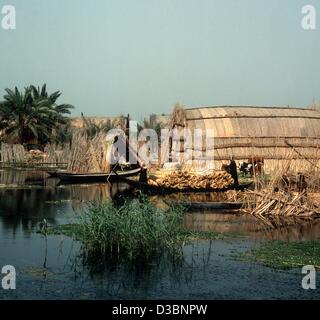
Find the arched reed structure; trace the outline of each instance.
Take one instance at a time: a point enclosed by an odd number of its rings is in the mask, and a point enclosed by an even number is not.
[[[228,161],[232,155],[237,161],[246,160],[254,156],[260,156],[265,158],[265,167],[271,169],[280,162],[290,159],[298,169],[306,165],[318,165],[320,157],[320,112],[315,110],[310,109],[282,107],[260,107],[238,106],[218,106],[214,107],[205,107],[185,109],[181,114],[181,107],[177,114],[177,107],[172,114],[171,129],[176,128],[186,128],[194,132],[195,129],[211,129],[214,133],[214,150],[209,150],[212,146],[208,147],[204,141],[202,151],[212,152],[214,157],[215,167],[220,164]],[[186,152],[187,148],[196,149],[193,145],[182,148],[180,143],[179,150],[174,150],[175,143],[173,143],[173,152]]]

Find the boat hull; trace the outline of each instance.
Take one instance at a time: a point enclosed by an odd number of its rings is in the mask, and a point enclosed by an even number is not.
[[[139,169],[141,168],[129,171],[123,171],[115,173],[114,172],[108,173],[91,173],[81,174],[66,172],[57,172],[56,175],[60,180],[61,182],[76,183],[83,183],[102,182],[106,182],[117,181],[121,180],[138,175],[140,173],[141,169]]]
[[[177,204],[182,205],[191,210],[238,210],[242,208],[244,204],[241,202],[171,202],[167,204]]]

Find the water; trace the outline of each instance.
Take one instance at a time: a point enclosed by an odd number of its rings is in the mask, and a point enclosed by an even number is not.
[[[294,240],[317,239],[320,233],[318,225],[291,228],[283,232],[264,232],[262,226],[253,217],[222,213],[196,212],[187,214],[185,218],[185,226],[193,229],[237,233],[248,237],[214,241],[199,241],[183,248],[183,261],[172,260],[167,254],[152,261],[142,261],[134,265],[129,265],[125,262],[116,265],[105,261],[83,259],[81,243],[67,237],[57,236],[45,237],[36,233],[39,222],[45,218],[50,225],[69,223],[75,220],[88,201],[99,199],[111,199],[120,191],[129,187],[122,184],[73,185],[59,186],[56,179],[46,179],[45,174],[37,172],[0,172],[0,184],[5,184],[7,188],[0,188],[0,267],[9,264],[17,268],[17,289],[10,291],[0,290],[0,299],[226,299],[320,299],[320,291],[306,291],[301,288],[302,276],[300,270],[280,271],[255,264],[240,261],[234,256],[253,247],[262,239],[285,239]],[[163,199],[157,197],[150,199],[159,204]]]

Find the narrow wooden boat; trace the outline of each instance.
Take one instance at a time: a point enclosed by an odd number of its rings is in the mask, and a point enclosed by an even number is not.
[[[167,204],[179,204],[184,206],[190,210],[238,210],[242,208],[243,204],[242,202],[186,202],[182,201],[176,202],[172,201],[174,202],[167,202]]]
[[[121,180],[138,175],[141,171],[141,167],[136,169],[127,171],[120,171],[108,173],[75,173],[67,172],[59,171],[61,172],[56,172],[56,176],[61,180],[61,182],[75,183],[80,182],[78,183],[95,182],[108,182]]]
[[[57,173],[60,171],[57,170],[50,170],[46,171],[50,178],[57,178],[58,177]],[[61,170],[60,172],[62,172]]]

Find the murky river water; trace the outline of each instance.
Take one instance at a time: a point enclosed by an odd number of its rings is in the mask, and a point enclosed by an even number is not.
[[[45,237],[36,233],[40,221],[46,218],[50,226],[69,223],[75,220],[88,200],[109,199],[128,187],[122,184],[108,185],[104,184],[59,186],[55,179],[46,179],[45,173],[27,172],[9,172],[1,171],[0,176],[0,261],[0,268],[4,265],[14,265],[17,270],[16,290],[7,291],[0,289],[0,299],[180,299],[316,299],[320,299],[320,290],[306,291],[301,288],[302,276],[300,270],[280,271],[255,264],[242,262],[235,258],[237,254],[253,247],[262,239],[276,239],[297,240],[318,239],[320,235],[320,225],[297,227],[270,233],[263,231],[262,225],[252,217],[226,213],[200,212],[188,213],[185,217],[185,225],[189,228],[200,230],[208,230],[240,234],[247,237],[215,241],[199,241],[183,248],[183,261],[173,261],[167,256],[136,265],[120,264],[116,266],[83,259],[81,244],[67,237],[55,236]],[[161,202],[162,198],[153,198],[152,201]]]

